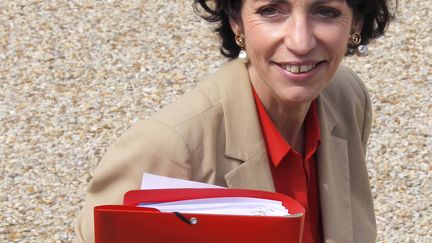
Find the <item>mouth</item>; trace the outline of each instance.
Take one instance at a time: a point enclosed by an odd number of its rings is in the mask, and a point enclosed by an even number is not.
[[[317,65],[321,64],[323,62],[314,62],[316,63],[308,64],[297,65],[293,64],[279,64],[280,67],[286,71],[293,74],[300,74],[309,72],[314,69]]]

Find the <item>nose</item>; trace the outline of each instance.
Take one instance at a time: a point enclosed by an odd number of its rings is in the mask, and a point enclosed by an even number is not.
[[[285,45],[287,49],[294,53],[298,55],[306,55],[310,51],[316,46],[316,39],[315,35],[313,31],[313,26],[310,24],[307,16],[299,15],[292,15],[290,19],[288,20],[286,29],[285,40]]]

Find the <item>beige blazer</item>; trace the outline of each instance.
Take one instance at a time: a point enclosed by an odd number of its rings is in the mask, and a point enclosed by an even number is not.
[[[77,242],[93,242],[93,207],[102,204],[121,204],[123,195],[126,191],[139,188],[143,172],[147,172],[174,177],[210,183],[233,188],[256,189],[274,191],[274,187],[265,146],[262,135],[247,71],[244,65],[235,59],[225,64],[215,73],[202,82],[199,86],[150,118],[138,123],[115,142],[105,155],[96,171],[87,193],[84,206],[77,220],[76,229]],[[322,93],[318,99],[318,108],[322,140],[317,157],[321,208],[324,234],[326,242],[339,242],[343,243],[358,242],[364,243],[375,242],[376,229],[373,204],[365,161],[366,144],[371,126],[371,111],[370,102],[366,89],[359,78],[348,69],[341,66],[330,84]]]

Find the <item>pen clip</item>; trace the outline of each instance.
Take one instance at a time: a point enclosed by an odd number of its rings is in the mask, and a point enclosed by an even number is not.
[[[195,217],[193,217],[189,220],[184,216],[180,213],[178,212],[174,212],[175,215],[184,222],[191,225],[194,225],[198,223],[198,219]]]

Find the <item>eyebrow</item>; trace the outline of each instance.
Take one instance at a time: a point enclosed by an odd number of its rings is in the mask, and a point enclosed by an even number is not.
[[[347,0],[311,0],[312,4],[320,3],[333,2],[344,2]],[[255,0],[255,2],[269,2],[267,1],[274,2],[285,2],[289,3],[291,1],[289,0]]]
[[[312,2],[320,3],[331,2],[346,2],[346,0],[312,0]]]

